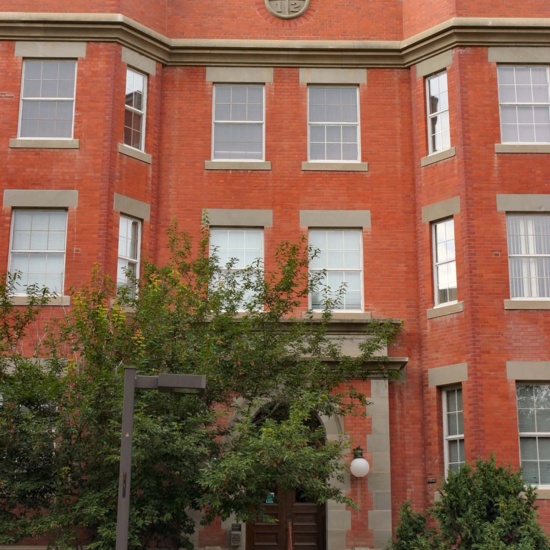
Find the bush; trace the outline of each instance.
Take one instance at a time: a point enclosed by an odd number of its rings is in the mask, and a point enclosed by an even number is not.
[[[450,549],[473,550],[542,550],[550,548],[550,543],[537,521],[535,504],[536,494],[532,486],[525,486],[520,473],[503,466],[497,466],[494,457],[486,461],[478,460],[473,468],[466,463],[458,472],[450,472],[441,489],[441,499],[424,514],[413,511],[409,502],[403,505],[396,534],[388,548],[392,550],[439,550]],[[431,524],[435,525],[433,529],[427,527]]]

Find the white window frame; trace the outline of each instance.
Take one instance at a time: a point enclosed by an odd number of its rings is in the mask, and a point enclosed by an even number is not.
[[[537,463],[538,480],[541,481],[541,461],[548,464],[547,468],[550,467],[550,458],[542,461],[540,455],[541,448],[539,444],[540,440],[550,441],[550,432],[538,431],[538,425],[537,411],[542,410],[547,410],[550,414],[550,409],[537,408],[535,402],[533,408],[524,408],[532,411],[535,418],[535,425],[536,431],[528,432],[521,431],[520,424],[520,406],[518,394],[521,388],[532,388],[546,386],[546,391],[550,392],[550,383],[518,383],[516,387],[516,403],[518,414],[518,430],[520,466],[525,462]],[[536,452],[537,456],[536,460],[527,460],[522,457],[522,439],[536,439]],[[547,483],[532,483],[523,477],[525,482],[534,486],[548,488],[550,487],[550,477]]]
[[[118,238],[117,275],[117,289],[125,287],[130,287],[130,282],[124,271],[128,269],[132,270],[137,279],[140,273],[141,238],[142,228],[142,221],[136,218],[123,214],[120,215]],[[135,227],[136,230],[135,235],[135,255],[127,254],[123,243],[129,242],[131,249],[131,244],[134,239],[133,231]],[[131,289],[130,295],[134,298],[136,289]],[[122,229],[127,229],[124,234]]]
[[[263,227],[243,227],[217,226],[210,228],[210,253],[218,256],[220,260],[220,267],[223,272],[237,274],[241,271],[251,266],[255,261],[259,261],[261,269],[263,270],[265,255],[265,231]],[[241,233],[244,237],[244,246],[241,248],[232,248],[223,249],[220,245],[213,242],[213,235],[219,234],[220,235],[225,234],[228,244],[231,236],[230,232]],[[258,249],[246,246],[246,236],[254,234],[255,232],[259,238],[260,244]],[[260,255],[253,258],[250,263],[243,263],[246,250],[257,250]],[[237,309],[240,311],[246,311],[246,305],[252,295],[243,297],[243,304]],[[229,250],[235,250],[244,253],[241,255],[229,255]],[[235,259],[237,261],[227,270],[227,263]]]
[[[75,101],[77,80],[78,66],[77,60],[73,59],[59,58],[45,59],[41,58],[37,59],[31,58],[23,60],[21,83],[20,104],[18,122],[18,138],[23,139],[51,140],[68,139],[73,139],[74,133],[75,107]],[[27,96],[25,90],[25,82],[26,72],[30,63],[39,63],[43,64],[52,62],[66,64],[73,64],[74,68],[74,83],[72,96],[62,97],[53,97]],[[71,104],[71,128],[70,135],[60,136],[47,136],[23,135],[22,132],[23,113],[25,105],[38,102],[47,103],[62,102]],[[36,120],[44,120],[40,118]]]
[[[360,301],[359,308],[350,308],[346,307],[346,297],[344,292],[343,301],[340,307],[337,308],[333,311],[359,312],[363,312],[364,308],[364,283],[363,260],[363,235],[362,229],[354,228],[309,228],[309,239],[311,247],[311,237],[313,233],[324,233],[326,242],[328,238],[328,233],[334,232],[337,233],[357,233],[359,241],[359,249],[357,252],[359,257],[358,268],[351,268],[346,266],[328,267],[328,255],[326,249],[319,248],[320,257],[324,252],[327,256],[327,261],[325,261],[323,267],[316,268],[312,267],[311,262],[309,270],[311,275],[314,276],[320,273],[325,272],[328,279],[331,272],[355,273],[359,275],[360,287],[359,285]],[[309,299],[309,308],[313,311],[322,311],[322,307],[318,307],[313,301],[313,296],[310,292]],[[346,281],[342,281],[339,286]],[[338,288],[333,290],[337,292]]]
[[[447,71],[443,70],[425,79],[426,95],[427,129],[429,155],[434,154],[451,148],[450,130],[450,122],[448,88]],[[432,97],[447,106],[443,108],[436,108],[432,103]],[[432,91],[437,83],[438,88],[438,92]],[[442,101],[441,97],[446,97],[446,103]]]
[[[497,72],[499,95],[500,123],[501,133],[501,143],[524,144],[545,144],[550,142],[550,80],[549,67],[544,65],[501,65],[497,66]],[[533,69],[539,71],[544,70],[546,77],[546,97],[543,102],[540,96],[537,100],[534,96]],[[518,91],[528,87],[517,85],[516,70],[530,70],[530,100],[526,97],[518,97]],[[516,126],[517,139],[505,139],[505,126]],[[508,71],[514,69],[513,85],[503,82],[504,71]],[[503,90],[513,88],[515,97],[515,101],[505,101]],[[532,129],[534,139],[522,139],[521,132],[522,128]],[[538,115],[544,117],[545,121],[537,123],[535,111],[538,110]],[[537,127],[538,125],[541,139],[537,139]],[[523,114],[524,122],[519,122],[520,114]],[[527,122],[527,118],[531,115],[532,122]],[[543,86],[538,84],[538,88],[542,90]],[[516,116],[510,116],[514,110]],[[506,120],[510,118],[510,123]]]
[[[147,97],[148,79],[147,75],[127,66],[126,79],[125,108],[124,115],[123,144],[128,147],[144,152],[145,148],[146,120],[147,108]],[[129,128],[132,136],[135,130],[135,128],[126,125],[126,117],[127,113],[135,114],[141,117],[141,121],[139,131],[139,143],[137,147],[132,144],[132,140],[126,141],[126,128]],[[142,110],[136,107],[128,104],[128,94],[141,91],[142,95]],[[143,88],[140,90],[133,86],[130,89],[129,86],[135,82],[135,75],[143,79]]]
[[[441,393],[442,401],[443,427],[444,465],[446,478],[450,470],[457,471],[465,462],[465,442],[464,427],[463,406],[463,392],[461,386],[453,386],[451,387],[442,389]],[[451,462],[451,453],[450,446],[456,443],[457,450],[458,452],[458,461]],[[456,410],[452,411],[449,410],[449,397],[454,394],[457,405]],[[450,434],[449,425],[452,418],[456,427],[456,433]],[[460,404],[462,404],[462,409],[458,405],[459,401],[458,397],[460,393]],[[460,430],[460,423],[462,423],[462,430]],[[457,464],[457,467],[452,467]]]
[[[308,162],[329,163],[359,163],[361,160],[361,143],[360,120],[360,106],[359,85],[333,85],[311,84],[307,88],[307,93],[308,145]],[[320,121],[311,121],[311,91],[315,89],[326,89],[324,88],[337,89],[354,89],[356,94],[356,122],[348,122],[342,121],[338,122]],[[327,159],[326,148],[328,143],[326,133],[327,127],[338,126],[342,128],[351,127],[355,128],[356,138],[357,154],[355,158],[345,158],[342,150],[344,142],[342,136],[339,142],[332,142],[340,144],[340,158],[336,159]],[[324,141],[325,149],[325,153],[324,158],[312,158],[311,150],[312,148],[312,129],[321,127],[325,127],[325,137]]]
[[[431,226],[432,236],[432,265],[434,284],[434,305],[435,307],[457,303],[458,295],[458,287],[456,266],[456,246],[454,217],[450,217],[432,222]],[[441,299],[439,294],[441,281],[440,271],[444,269],[448,270],[454,268],[456,287],[453,289],[456,295],[453,299]],[[438,242],[438,229],[448,225],[451,221],[453,232],[453,239],[446,239]],[[452,241],[453,256],[449,258],[440,259],[439,246]],[[448,298],[452,291],[453,287],[448,285],[440,289],[447,293]],[[445,252],[447,252],[447,248],[445,245]]]
[[[535,235],[535,220],[544,218],[550,230],[550,214],[526,213],[507,213],[506,218],[508,250],[508,255],[510,286],[510,296],[512,300],[530,299],[544,301],[550,300],[550,233]],[[512,242],[511,229],[514,222],[519,222],[523,229],[529,229],[519,233],[516,244],[520,246],[521,251],[513,253],[514,246]],[[540,296],[542,287],[546,287],[546,296]],[[519,266],[516,265],[515,259],[521,260]],[[541,251],[540,247],[547,249],[545,253]],[[516,292],[521,286],[522,294]],[[537,283],[542,280],[540,285]]]
[[[265,84],[261,83],[251,84],[253,83],[214,83],[213,88],[212,115],[212,133],[211,156],[212,161],[258,162],[265,160],[265,119],[266,107]],[[216,117],[216,107],[218,94],[221,88],[241,88],[247,90],[247,109],[248,107],[248,90],[252,88],[261,89],[262,93],[262,116],[261,120],[248,120],[238,119],[218,120]],[[216,144],[217,128],[232,126],[261,126],[261,154],[255,157],[237,156],[230,155],[216,156]],[[243,153],[250,155],[250,151]]]
[[[63,268],[60,277],[60,288],[51,288],[46,283],[45,285],[52,294],[63,295],[65,278],[66,264],[66,252],[67,232],[68,214],[67,209],[61,208],[49,208],[45,209],[33,208],[13,208],[12,213],[10,237],[10,250],[8,271],[13,273],[14,256],[35,255],[45,255],[50,254],[62,256],[62,262]],[[26,213],[32,213],[32,215],[38,215],[45,212],[49,213],[54,212],[63,213],[65,218],[64,223],[64,233],[63,248],[14,248],[14,238],[17,216]],[[28,285],[37,284],[42,285],[32,281],[28,281],[28,272],[22,271],[22,279],[17,285],[16,296],[26,296],[27,292],[25,290]],[[47,278],[48,272],[46,269],[45,274],[45,278]],[[32,226],[28,230],[32,235]]]

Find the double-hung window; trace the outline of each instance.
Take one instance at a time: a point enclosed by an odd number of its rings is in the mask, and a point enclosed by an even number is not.
[[[335,301],[334,307],[338,310],[349,310],[362,311],[363,306],[362,233],[360,229],[310,229],[309,234],[309,244],[315,253],[310,262],[310,271],[313,276],[320,276],[319,287],[311,296],[311,309],[316,310],[323,309],[327,299]]]
[[[456,262],[455,245],[454,222],[453,218],[442,220],[432,224],[434,293],[434,302],[436,306],[457,301],[457,285]]]
[[[359,111],[358,96],[359,90],[357,86],[331,86],[309,85],[308,90],[308,161],[339,162],[360,162],[359,117]]]
[[[503,65],[498,67],[498,80],[501,126],[501,139],[503,143],[550,143],[550,100],[548,67],[544,65],[537,65],[513,66]]]
[[[50,139],[71,139],[73,135],[76,71],[77,64],[75,60],[37,60],[29,59],[24,61],[23,69],[19,130],[19,138]]]
[[[10,273],[18,273],[20,277],[17,282],[17,294],[26,295],[26,286],[33,285],[46,288],[52,293],[62,294],[64,282],[66,241],[67,227],[67,211],[63,209],[13,209],[10,260]]]
[[[256,161],[264,159],[264,122],[265,118],[264,99],[264,85],[226,84],[214,84],[213,126],[213,137],[212,160]]]
[[[463,405],[462,396],[462,389],[459,387],[442,390],[443,424],[444,446],[445,473],[452,471],[458,471],[465,462],[464,439]]]
[[[550,214],[507,214],[507,228],[511,298],[550,298]]]
[[[254,298],[254,285],[261,283],[255,277],[262,277],[264,254],[264,233],[262,228],[212,228],[210,232],[210,247],[211,253],[216,255],[222,272],[220,282],[223,283],[223,273],[236,283],[236,291],[245,283],[251,284],[251,288],[240,288],[243,293],[238,309],[245,310],[245,304],[253,302]],[[252,269],[245,278],[243,270]]]
[[[523,478],[525,482],[534,485],[550,485],[550,384],[517,384],[517,404],[520,453],[520,460]]]
[[[128,68],[126,76],[125,109],[123,143],[128,146],[144,152],[145,144],[146,97],[147,91],[147,76]]]
[[[117,282],[117,288],[127,287],[131,290],[130,295],[135,296],[135,282],[139,274],[140,247],[141,237],[141,221],[121,214],[119,226],[118,255]]]
[[[450,148],[450,134],[449,111],[447,76],[447,72],[443,71],[426,79],[427,118],[428,138],[429,154],[433,154]]]

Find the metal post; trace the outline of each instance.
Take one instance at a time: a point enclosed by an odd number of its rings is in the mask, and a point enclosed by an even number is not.
[[[128,546],[129,516],[130,502],[131,472],[132,442],[133,436],[134,410],[134,404],[136,373],[136,367],[125,367],[124,376],[123,410],[122,417],[122,429],[118,497],[116,541],[116,550],[127,550]]]
[[[135,389],[150,389],[188,393],[199,393],[205,390],[206,384],[206,379],[204,375],[159,374],[158,376],[136,376],[136,367],[125,367],[124,379],[122,425],[118,498],[116,537],[116,550],[128,550],[128,544],[131,476],[132,443],[133,435]]]

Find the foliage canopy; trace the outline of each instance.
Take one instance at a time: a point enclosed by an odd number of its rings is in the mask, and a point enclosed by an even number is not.
[[[288,489],[299,487],[320,504],[328,499],[352,504],[329,480],[343,475],[342,455],[346,441],[328,441],[318,423],[310,422],[311,417],[361,413],[365,400],[348,381],[369,376],[365,364],[398,334],[399,323],[374,321],[367,326],[361,357],[345,357],[328,331],[334,302],[329,299],[321,320],[303,319],[296,314],[318,281],[308,278],[308,249],[302,244],[281,243],[277,251],[275,268],[267,273],[259,263],[238,272],[231,263],[223,266],[208,248],[208,230],[195,248],[189,237],[173,228],[170,232],[170,261],[165,265],[145,264],[137,294],[128,289],[117,289],[96,270],[90,282],[71,292],[71,307],[42,333],[31,357],[23,345],[48,298],[46,291],[29,287],[30,306],[24,309],[12,305],[15,278],[9,276],[0,288],[0,392],[4,400],[0,409],[0,544],[8,544],[31,537],[46,536],[54,548],[108,550],[114,548],[124,365],[135,365],[140,374],[177,373],[205,374],[208,388],[200,397],[141,392],[136,394],[130,529],[130,548],[136,550],[159,543],[168,548],[193,548],[189,538],[199,511],[204,522],[234,514],[241,522],[260,518],[267,487],[274,482]],[[256,414],[268,402],[270,412],[284,407],[288,414]]]
[[[405,503],[400,513],[400,523],[396,530],[396,535],[388,550],[546,550],[550,548],[550,543],[537,521],[535,504],[536,492],[532,486],[525,486],[521,474],[503,466],[498,466],[492,456],[488,461],[478,460],[473,468],[466,463],[458,472],[450,472],[440,491],[440,498],[426,514],[412,511],[410,503]]]

